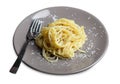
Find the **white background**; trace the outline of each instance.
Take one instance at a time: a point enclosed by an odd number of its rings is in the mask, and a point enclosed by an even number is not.
[[[63,84],[67,83],[67,84],[71,83],[88,84],[104,84],[102,83],[109,84],[120,84],[120,4],[119,0],[0,0],[0,55],[0,84],[27,84],[42,84],[46,83],[53,84]],[[16,55],[13,49],[12,40],[14,32],[19,23],[27,16],[32,13],[39,10],[47,7],[51,7],[52,6],[69,6],[79,8],[88,12],[94,15],[95,16],[104,24],[109,35],[109,45],[107,51],[102,59],[92,68],[85,72],[72,75],[61,76],[51,75],[35,71],[28,67],[24,64],[22,63],[17,74],[13,74],[9,73],[9,70],[12,65],[16,59]]]

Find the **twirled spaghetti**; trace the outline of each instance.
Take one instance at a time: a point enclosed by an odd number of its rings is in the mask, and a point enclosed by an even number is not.
[[[36,37],[35,42],[41,49],[42,47],[43,52],[42,53],[45,59],[46,59],[51,62],[53,62],[57,60],[59,58],[70,58],[74,57],[74,52],[78,50],[82,51],[81,49],[86,40],[86,35],[84,30],[84,26],[81,26],[81,27],[78,25],[72,20],[66,19],[67,18],[63,18],[59,19],[52,23],[48,24],[48,26],[47,27],[43,27],[39,35]]]

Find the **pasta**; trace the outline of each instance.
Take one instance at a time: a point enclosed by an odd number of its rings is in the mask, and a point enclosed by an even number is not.
[[[58,58],[73,58],[74,56],[74,52],[78,50],[81,52],[85,52],[82,50],[81,49],[87,38],[87,37],[84,30],[84,26],[81,26],[81,27],[78,25],[72,20],[66,19],[67,18],[63,18],[56,20],[56,21],[49,24],[48,25],[47,27],[43,27],[40,33],[36,38],[35,41],[36,45],[38,45],[41,49],[42,47],[42,53],[45,59],[49,61],[50,62],[54,62],[58,60]]]

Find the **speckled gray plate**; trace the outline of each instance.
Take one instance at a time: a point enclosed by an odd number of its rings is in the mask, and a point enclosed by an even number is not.
[[[44,72],[52,74],[70,74],[80,72],[88,69],[98,62],[101,58],[107,47],[108,43],[108,38],[107,33],[103,25],[97,18],[90,14],[82,10],[74,8],[68,7],[50,7],[52,8],[47,8],[36,12],[32,14],[27,17],[20,23],[15,32],[13,40],[13,43],[16,54],[18,54],[21,48],[21,47],[25,41],[25,37],[31,23],[33,19],[37,18],[41,20],[42,22],[42,26],[46,26],[47,24],[52,22],[60,18],[66,18],[74,20],[79,26],[83,25],[85,26],[85,30],[88,39],[82,49],[86,51],[86,53],[82,53],[76,52],[74,58],[70,60],[58,60],[58,62],[52,63],[47,62],[41,55],[40,52],[41,52],[39,48],[34,44],[34,41],[30,42],[26,50],[23,60],[23,62],[32,68],[38,71]]]

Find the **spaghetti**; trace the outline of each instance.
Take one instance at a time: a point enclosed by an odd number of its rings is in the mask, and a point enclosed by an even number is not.
[[[39,35],[36,37],[35,42],[41,49],[42,47],[42,53],[45,59],[49,61],[50,62],[54,62],[58,60],[58,58],[70,58],[74,57],[74,52],[78,50],[81,52],[85,52],[82,50],[81,49],[87,38],[87,37],[84,30],[84,26],[80,26],[76,24],[73,20],[71,20],[64,18],[60,18],[62,19],[59,19],[52,23],[48,24],[48,26],[47,27],[43,27]]]

